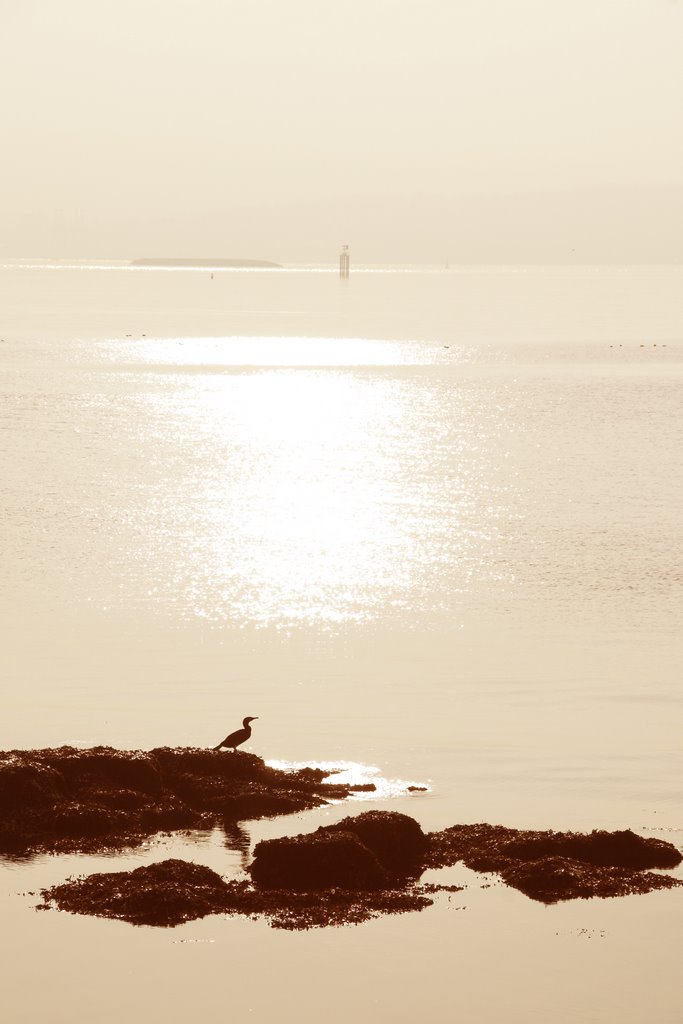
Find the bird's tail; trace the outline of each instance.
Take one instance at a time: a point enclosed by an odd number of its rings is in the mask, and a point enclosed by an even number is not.
[[[220,744],[211,749],[213,749],[215,751],[220,750],[222,746],[222,744]]]

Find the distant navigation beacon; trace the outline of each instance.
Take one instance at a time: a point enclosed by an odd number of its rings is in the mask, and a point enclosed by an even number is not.
[[[349,246],[345,244],[342,247],[342,251],[339,258],[339,275],[341,279],[348,279],[349,277],[350,260],[349,253]]]

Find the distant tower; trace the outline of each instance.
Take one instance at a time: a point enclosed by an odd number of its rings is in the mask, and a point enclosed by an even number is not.
[[[339,258],[339,273],[341,279],[348,279],[349,277],[350,260],[349,253],[349,246],[345,244],[342,247],[342,251]]]

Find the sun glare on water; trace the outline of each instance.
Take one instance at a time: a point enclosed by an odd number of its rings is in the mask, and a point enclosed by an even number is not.
[[[413,789],[428,791],[429,787],[426,783],[395,779],[388,779],[381,775],[381,770],[377,767],[349,761],[319,762],[291,762],[279,760],[269,760],[265,762],[271,767],[285,771],[294,771],[306,768],[320,769],[329,773],[325,781],[333,785],[370,786],[374,788],[364,790],[360,789],[352,795],[352,799],[363,800],[380,800],[404,796]]]
[[[165,474],[173,472],[172,485],[152,488],[146,510],[146,535],[155,538],[154,565],[167,567],[159,588],[170,586],[191,617],[262,625],[331,624],[364,620],[407,604],[407,595],[425,594],[448,562],[459,561],[469,579],[487,541],[487,529],[471,521],[481,484],[477,466],[477,440],[467,413],[468,394],[450,396],[428,379],[417,384],[411,372],[418,361],[413,345],[352,339],[231,338],[135,341],[115,348],[119,360],[127,362],[143,390],[145,434],[141,439]],[[462,405],[455,437],[438,404]],[[424,429],[430,423],[444,424],[436,435]]]

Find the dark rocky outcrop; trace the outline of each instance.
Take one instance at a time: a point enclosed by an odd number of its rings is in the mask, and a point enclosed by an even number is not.
[[[314,891],[340,887],[357,890],[368,890],[386,888],[389,880],[388,875],[372,851],[355,835],[349,832],[330,832],[324,828],[312,834],[263,841],[257,844],[254,853],[254,860],[249,869],[252,878],[261,888]]]
[[[346,817],[336,824],[325,828],[330,833],[349,832],[355,835],[374,855],[391,877],[402,877],[421,873],[424,856],[428,847],[428,840],[418,822],[408,815],[396,812],[378,811],[370,811],[350,817]]]
[[[427,867],[441,867],[461,861],[478,871],[497,871],[504,882],[534,899],[547,903],[576,898],[618,896],[681,885],[680,879],[644,870],[649,867],[672,867],[681,862],[681,854],[670,844],[624,832],[583,834],[523,831],[485,824],[461,825],[425,836],[417,822],[403,814],[375,811],[344,819],[311,834],[261,842],[256,846],[250,881],[227,882],[206,867],[173,859],[127,872],[92,875],[43,891],[43,909],[53,905],[74,912],[119,918],[137,924],[173,925],[214,912],[266,917],[275,927],[297,929],[360,922],[381,914],[420,910],[432,903],[430,896],[439,891],[458,891],[459,886],[415,883],[416,876]]]
[[[511,863],[500,872],[506,884],[517,889],[529,897],[544,903],[552,903],[572,899],[598,897],[602,898],[623,896],[648,892],[659,889],[667,889],[683,883],[671,876],[607,865],[598,866],[564,857],[550,856],[536,860]]]
[[[245,882],[226,882],[210,868],[176,859],[172,859],[126,872],[102,873],[66,882],[42,892],[43,902],[38,909],[49,909],[52,905],[69,912],[124,920],[134,924],[173,926],[214,913],[237,914],[250,917],[263,916],[276,928],[297,929],[356,923],[387,913],[404,913],[423,909],[433,901],[416,889],[358,891],[335,888],[320,892],[262,889]]]
[[[314,833],[263,841],[256,846],[250,872],[254,881],[262,887],[308,890],[322,890],[338,886],[355,889],[376,889],[399,886],[410,874],[419,875],[428,841],[418,823],[407,815],[394,812],[372,811],[346,818],[334,825],[321,827]]]
[[[159,748],[150,752],[118,750],[106,747],[87,749],[65,747],[54,749],[0,752],[0,854],[21,856],[38,851],[88,851],[132,845],[159,831],[210,827],[236,821],[287,814],[320,806],[332,799],[348,798],[351,787],[326,783],[324,772],[315,769],[287,772],[268,767],[260,757],[239,751],[229,753],[195,748]]]
[[[683,858],[678,850],[669,843],[653,838],[646,839],[629,830],[611,832],[596,830],[588,834],[572,833],[522,833],[521,837],[505,844],[504,849],[507,856],[528,861],[554,857],[567,858],[596,866],[611,866],[639,870],[651,868],[669,869],[677,866]]]
[[[125,920],[131,923],[172,926],[222,910],[226,900],[227,885],[219,875],[207,867],[176,859],[170,859],[158,863],[123,872],[97,873],[84,878],[69,881],[42,892],[45,909],[52,903],[64,911]]]
[[[617,896],[673,887],[682,883],[674,877],[652,873],[648,868],[672,868],[682,861],[680,852],[670,844],[654,839],[645,839],[628,830],[614,833],[598,831],[588,834],[522,831],[488,824],[460,825],[425,836],[417,822],[405,815],[374,810],[319,829],[315,833],[258,843],[249,873],[259,886],[314,891],[339,885],[355,889],[400,888],[428,867],[444,867],[460,861],[474,870],[498,873],[505,883],[538,900],[549,903],[574,898]]]
[[[0,814],[3,818],[25,808],[37,809],[43,807],[50,806],[59,801],[63,794],[65,783],[63,776],[53,768],[39,760],[20,754],[11,753],[0,756]]]
[[[314,833],[258,843],[250,868],[251,881],[226,883],[207,869],[174,861],[135,871],[94,876],[53,889],[45,897],[65,908],[148,923],[174,923],[210,912],[263,913],[280,927],[300,927],[363,920],[378,913],[422,909],[435,887],[415,884],[423,870],[461,863],[479,872],[496,872],[505,883],[546,904],[575,898],[619,896],[682,885],[683,880],[653,871],[677,867],[683,857],[673,844],[625,831],[580,833],[520,830],[487,824],[459,825],[426,835],[414,819],[394,812],[370,811],[318,829]],[[56,749],[0,752],[0,856],[26,856],[33,852],[89,852],[134,845],[157,832],[222,826],[230,837],[239,821],[306,810],[349,796],[354,787],[327,782],[323,770],[310,768],[289,772],[273,769],[253,754],[190,748],[159,748],[149,752],[64,747]]]
[[[652,838],[643,838],[629,830],[613,832],[595,831],[589,834],[520,830],[480,823],[473,825],[458,825],[429,835],[429,849],[425,859],[425,867],[442,867],[461,862],[475,871],[499,873],[507,884],[542,902],[550,903],[573,898],[606,897],[648,892],[655,889],[675,887],[683,883],[672,876],[653,874],[648,868],[673,868],[683,860],[681,853],[671,844]]]

